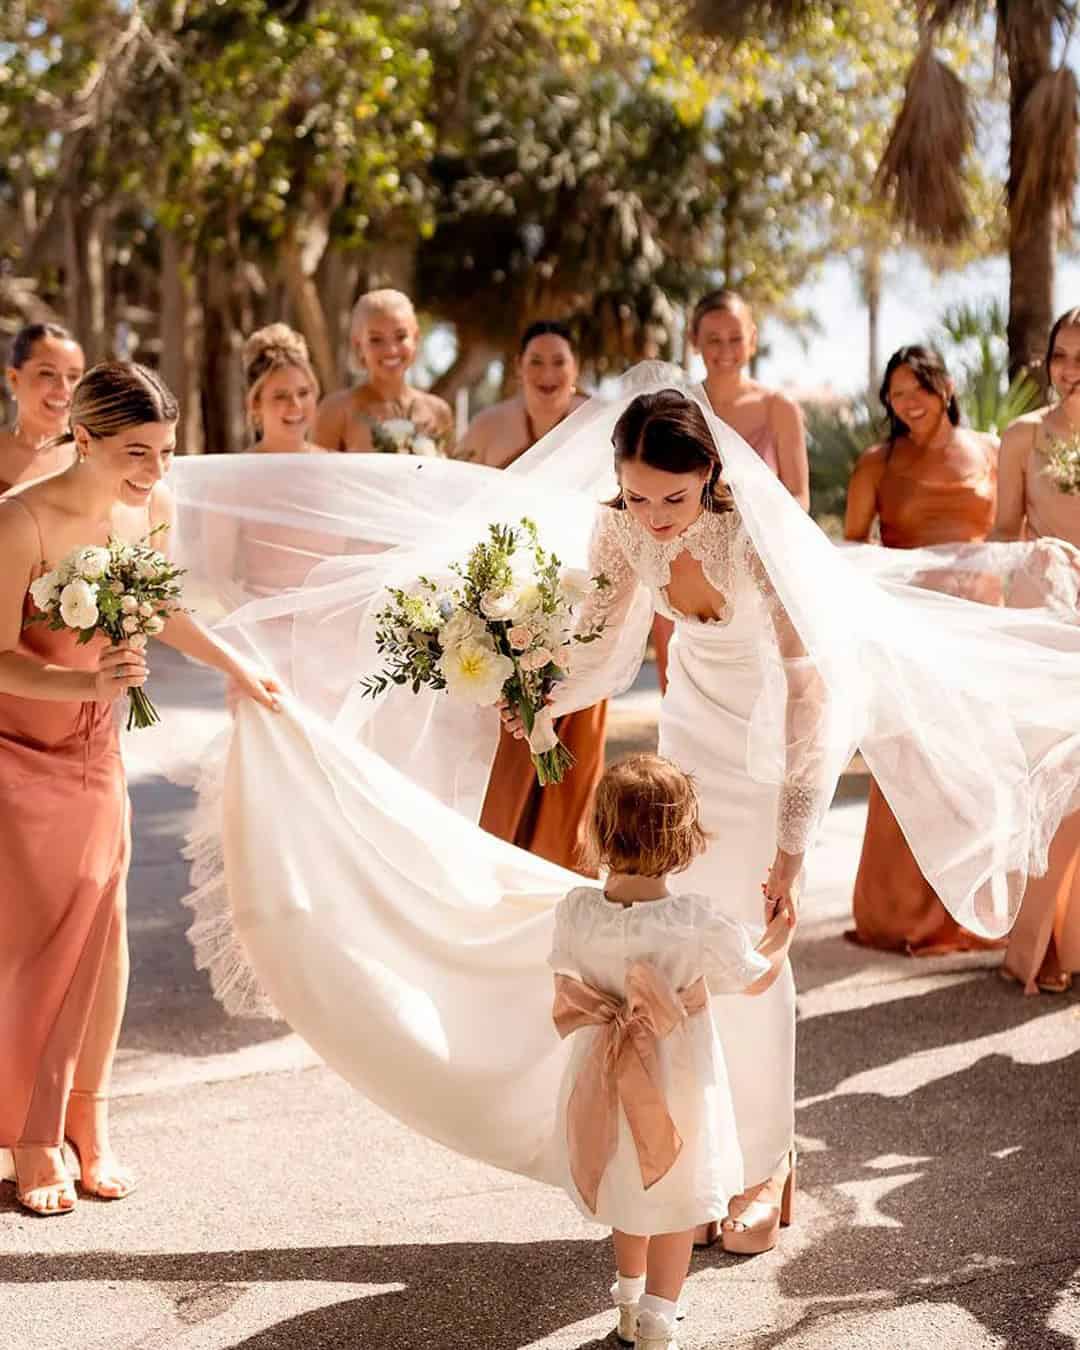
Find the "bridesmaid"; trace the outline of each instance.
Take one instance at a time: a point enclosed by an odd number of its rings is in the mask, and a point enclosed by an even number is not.
[[[480,819],[481,828],[572,870],[580,870],[579,854],[593,791],[603,772],[607,704],[603,702],[557,720],[556,729],[576,762],[561,784],[540,788],[526,744],[502,730]],[[578,359],[570,330],[560,322],[540,319],[525,330],[519,346],[518,369],[521,393],[478,414],[468,429],[460,456],[498,468],[506,468],[587,400],[577,391]]]
[[[997,439],[961,427],[955,387],[940,356],[924,346],[905,346],[892,355],[879,394],[890,424],[887,440],[866,450],[857,462],[849,484],[845,520],[845,539],[868,542],[875,519],[879,522],[881,543],[886,548],[911,548],[987,539],[993,526],[996,498]],[[931,955],[995,945],[968,933],[951,918],[923,876],[890,809],[876,784],[871,782],[868,818],[853,899],[855,929],[846,936],[863,945],[915,955]]]
[[[690,322],[690,340],[705,362],[706,376],[703,387],[714,413],[737,431],[771,469],[805,510],[809,510],[809,465],[802,414],[796,402],[753,379],[746,371],[757,350],[758,334],[749,305],[737,292],[721,288],[704,296],[693,309]],[[672,628],[668,620],[658,615],[654,623],[653,638],[662,692],[667,685],[667,650]]]
[[[171,522],[171,500],[161,480],[175,445],[177,402],[154,374],[136,365],[111,361],[91,369],[72,392],[71,425],[76,454],[68,467],[0,498],[0,547],[6,564],[0,576],[0,850],[7,880],[0,903],[0,1148],[13,1150],[17,1199],[35,1214],[69,1213],[76,1194],[61,1151],[66,1138],[79,1156],[82,1190],[105,1199],[122,1199],[134,1190],[134,1178],[112,1153],[108,1129],[108,1085],[126,999],[128,960],[125,924],[125,885],[130,853],[129,804],[111,703],[127,689],[143,685],[148,668],[143,651],[107,646],[101,638],[79,646],[71,633],[23,623],[33,610],[30,583],[77,546],[104,545],[110,536],[143,537],[154,525]],[[254,674],[185,613],[169,618],[160,640],[228,674],[242,693],[275,707],[274,684]]]
[[[246,409],[253,442],[250,448],[259,453],[322,453],[326,448],[310,440],[319,394],[319,386],[303,336],[283,323],[275,323],[258,330],[247,339],[242,353],[246,388]]]
[[[357,366],[366,372],[367,381],[355,387],[329,395],[319,406],[314,430],[315,443],[334,451],[367,452],[373,451],[372,426],[376,423],[396,419],[411,420],[419,432],[435,440],[445,454],[451,450],[454,430],[453,414],[447,402],[433,394],[412,388],[407,382],[408,371],[415,358],[419,341],[419,328],[412,302],[400,291],[385,289],[368,292],[357,301],[352,320],[352,346]]]
[[[66,429],[72,393],[86,366],[82,349],[66,329],[54,323],[36,323],[23,327],[13,338],[6,380],[16,408],[15,421],[9,428],[0,429],[0,493],[17,484],[55,472],[71,463],[73,452],[70,441],[58,439]]]
[[[1057,537],[1080,548],[1080,495],[1061,490],[1047,470],[1046,453],[1059,441],[1080,441],[1080,306],[1060,316],[1050,332],[1046,369],[1055,400],[1047,407],[1018,419],[1004,432],[999,471],[999,505],[994,537],[1000,539]],[[1074,973],[1080,970],[1080,813],[1066,817],[1051,845],[1048,872],[1030,882],[1006,951],[1003,973],[1021,983],[1026,994],[1068,991]]]

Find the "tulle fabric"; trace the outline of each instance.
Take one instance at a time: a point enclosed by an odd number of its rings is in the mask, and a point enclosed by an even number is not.
[[[837,549],[796,505],[755,453],[702,403],[756,560],[779,620],[762,626],[763,692],[753,718],[746,771],[759,782],[785,784],[796,766],[812,764],[816,791],[826,793],[858,744],[929,881],[960,924],[988,938],[1008,931],[1029,872],[1045,870],[1048,843],[1063,815],[1080,805],[1080,692],[1075,674],[1080,641],[1068,595],[1075,597],[1075,569],[1068,553],[1039,553],[1035,544],[916,551],[900,560],[884,549]],[[394,689],[381,699],[363,698],[357,680],[379,666],[374,619],[388,585],[410,585],[420,574],[445,578],[492,523],[535,519],[544,542],[569,566],[586,566],[597,503],[615,493],[610,434],[630,398],[653,389],[678,388],[701,403],[700,392],[676,369],[646,362],[621,379],[607,397],[593,398],[506,470],[409,457],[232,457],[178,462],[172,471],[179,504],[178,554],[192,572],[193,592],[223,616],[222,635],[282,674],[307,712],[327,722],[339,746],[364,746],[470,820],[478,815],[497,738],[497,715],[438,694]],[[628,687],[640,665],[653,605],[649,590],[630,586],[602,641],[587,649],[573,678],[573,706],[585,706]],[[259,531],[263,554],[295,530],[327,537],[326,557],[313,548],[303,586],[247,601],[233,552],[220,545],[239,521]],[[1005,601],[1020,578],[1030,610],[976,602],[943,592],[933,573],[1001,575]],[[791,689],[815,687],[812,717],[791,717]],[[464,830],[460,842],[467,858],[476,836]],[[416,839],[403,843],[406,872]]]

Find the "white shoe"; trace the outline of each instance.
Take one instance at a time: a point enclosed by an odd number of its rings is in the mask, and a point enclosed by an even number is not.
[[[636,1350],[679,1350],[675,1337],[674,1321],[664,1316],[659,1316],[650,1310],[641,1310],[638,1317],[637,1334],[634,1344]]]
[[[624,1345],[631,1346],[635,1345],[637,1336],[638,1318],[638,1303],[616,1305],[619,1319],[616,1332],[617,1339]]]

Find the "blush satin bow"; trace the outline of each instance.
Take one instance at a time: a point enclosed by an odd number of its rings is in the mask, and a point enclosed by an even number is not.
[[[667,1174],[679,1156],[683,1142],[668,1112],[659,1070],[658,1043],[690,1016],[704,1011],[709,1002],[703,977],[678,993],[653,965],[638,961],[627,967],[624,998],[620,1000],[570,976],[556,973],[553,1019],[562,1039],[587,1025],[602,1028],[580,1070],[567,1106],[567,1143],[571,1175],[589,1211],[595,1214],[600,1181],[618,1145],[618,1103],[622,1103],[636,1148],[643,1186],[648,1189]]]

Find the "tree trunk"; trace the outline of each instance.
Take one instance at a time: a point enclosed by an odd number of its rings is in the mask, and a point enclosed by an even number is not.
[[[492,361],[499,358],[501,354],[497,349],[488,343],[463,333],[459,327],[457,335],[458,349],[454,360],[450,367],[432,386],[432,392],[453,403],[460,388],[471,388],[483,379]]]
[[[867,312],[868,349],[867,388],[871,396],[878,386],[880,377],[880,316],[882,296],[882,271],[881,254],[877,248],[868,246],[863,252],[862,286]]]
[[[194,284],[195,250],[191,242],[163,228],[160,315],[161,369],[162,377],[178,399],[181,411],[177,442],[178,452],[184,454],[200,453],[204,447],[198,371],[198,343],[200,319]]]
[[[290,231],[283,240],[281,248],[282,272],[290,300],[296,312],[298,325],[307,341],[313,365],[323,389],[333,389],[336,383],[336,361],[328,323],[317,287],[306,266],[301,247],[295,235]]]
[[[64,202],[64,241],[66,312],[69,326],[84,349],[88,363],[92,365],[112,355],[106,321],[105,209],[100,203],[82,204],[73,195]]]
[[[236,260],[216,251],[208,259],[203,274],[203,331],[202,408],[205,448],[213,452],[242,450],[246,440],[243,392],[241,386],[241,358],[242,338],[235,319],[236,299],[231,278],[241,272]]]
[[[328,333],[334,356],[334,379],[324,390],[325,394],[348,384],[350,373],[351,339],[351,318],[360,278],[361,265],[355,252],[346,252],[331,245],[326,251],[317,270],[315,281],[318,287],[323,311],[327,317]]]
[[[1044,355],[1052,320],[1057,214],[1054,202],[1046,200],[1038,218],[1022,233],[1016,210],[1016,195],[1022,171],[1022,142],[1019,129],[1024,106],[1036,83],[1051,70],[1053,61],[1053,23],[1046,6],[1034,6],[1022,25],[1013,24],[1007,55],[1010,80],[1010,117],[1009,232],[1010,304],[1008,326],[1009,370],[1010,379],[1024,369],[1037,366]]]

